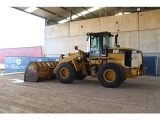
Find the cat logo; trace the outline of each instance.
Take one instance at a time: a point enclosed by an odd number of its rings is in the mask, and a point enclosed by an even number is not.
[[[115,49],[117,50],[113,50],[113,53],[119,53],[119,49]]]

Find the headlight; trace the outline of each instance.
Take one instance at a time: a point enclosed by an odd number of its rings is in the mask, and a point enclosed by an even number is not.
[[[136,59],[137,57],[137,52],[136,51],[132,51],[132,59]]]
[[[136,68],[140,68],[140,66],[142,63],[142,57],[139,51],[132,51],[132,67]]]

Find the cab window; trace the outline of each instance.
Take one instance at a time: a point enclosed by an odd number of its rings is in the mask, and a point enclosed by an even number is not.
[[[100,47],[99,43],[100,45],[100,37],[98,36],[91,36],[91,41],[90,45],[91,43],[90,47],[91,45],[91,50],[99,50],[99,45]]]

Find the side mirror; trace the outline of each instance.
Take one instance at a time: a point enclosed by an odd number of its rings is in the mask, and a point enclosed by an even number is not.
[[[115,37],[115,45],[116,47],[120,47],[120,45],[118,45],[118,33]]]
[[[115,44],[117,47],[118,44],[117,42],[118,38],[117,40],[118,36],[118,33],[115,37]]]
[[[78,50],[78,46],[75,46],[75,50]]]

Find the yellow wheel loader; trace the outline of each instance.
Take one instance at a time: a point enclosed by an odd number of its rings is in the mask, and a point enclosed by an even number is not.
[[[65,57],[62,53],[60,56],[59,62],[49,62],[51,63],[43,62],[33,62],[28,65],[26,69],[24,77],[24,81],[38,81],[55,78],[59,80],[60,82],[68,84],[73,82],[75,79],[80,80],[81,80],[88,76],[95,77],[97,77],[99,81],[104,87],[108,87],[113,88],[117,87],[124,81],[128,78],[134,78],[138,76],[142,76],[144,74],[144,70],[142,57],[142,53],[140,50],[128,48],[120,47],[117,43],[117,39],[118,35],[115,36],[115,45],[113,48],[111,38],[114,36],[109,32],[100,32],[98,33],[88,33],[87,35],[88,45],[87,52],[78,49],[78,46],[75,46],[75,50],[79,51],[75,53],[70,53],[66,56]]]

